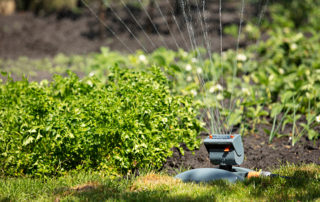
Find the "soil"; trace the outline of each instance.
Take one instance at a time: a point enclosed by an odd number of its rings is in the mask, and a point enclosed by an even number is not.
[[[291,142],[288,137],[275,138],[270,145],[268,142],[269,137],[264,133],[257,133],[259,134],[244,136],[243,140],[245,155],[244,163],[240,166],[243,167],[253,169],[261,169],[266,171],[278,168],[282,165],[290,164],[294,164],[298,165],[306,163],[312,163],[320,165],[320,143],[318,139],[316,142],[310,141],[303,136],[295,146],[291,146]],[[208,153],[203,143],[198,150],[192,151],[188,150],[184,145],[185,152],[183,156],[177,148],[173,148],[173,156],[169,158],[162,168],[172,175],[178,173],[180,169],[209,168],[218,167],[211,164],[208,155]],[[203,134],[199,136],[203,139],[207,137],[207,134]]]
[[[187,29],[182,15],[175,16],[182,31],[182,35],[175,23],[169,24],[170,32],[161,14],[155,12],[153,18],[159,34],[153,29],[149,29],[147,18],[144,12],[135,8],[129,8],[142,26],[146,28],[144,33],[124,8],[114,8],[114,12],[127,24],[133,34],[129,33],[113,12],[108,9],[104,23],[115,32],[114,36],[106,27],[103,33],[99,32],[101,24],[88,10],[79,15],[66,12],[40,17],[28,12],[15,14],[11,16],[0,16],[0,58],[4,59],[8,58],[13,59],[23,56],[34,58],[53,57],[59,53],[70,54],[85,54],[99,51],[101,46],[107,46],[111,49],[126,53],[142,48],[141,45],[135,40],[134,36],[141,42],[148,53],[161,45],[173,49],[177,49],[175,39],[179,47],[190,50],[190,46]],[[307,140],[303,137],[293,148],[287,137],[275,138],[272,144],[268,144],[268,137],[262,130],[255,135],[243,136],[245,151],[245,160],[242,166],[247,168],[268,170],[289,163],[299,164],[304,163],[311,163],[320,164],[320,143]],[[176,173],[178,169],[187,168],[213,167],[210,163],[206,149],[203,144],[199,150],[193,152],[186,149],[185,155],[181,155],[177,148],[173,148],[173,156],[164,164],[164,169],[171,173]],[[205,15],[208,22],[208,37],[211,42],[212,51],[219,51],[219,9],[216,1],[207,4]],[[229,1],[224,3],[222,20],[223,26],[239,23],[239,17],[240,1]],[[236,48],[236,39],[229,36],[223,34],[223,49]],[[197,44],[203,44],[203,38],[199,21],[193,21]],[[172,17],[170,7],[162,0],[160,6],[163,11],[166,19]],[[248,5],[245,11],[245,17],[250,18],[257,15],[257,9]],[[51,76],[46,72],[40,73],[39,79]],[[248,45],[250,41],[240,41],[240,47]],[[205,138],[207,134],[201,134],[200,138]],[[127,50],[126,45],[132,50]]]
[[[98,15],[98,9],[92,4],[92,12],[86,9],[80,14],[75,14],[64,10],[60,13],[39,17],[30,12],[23,13],[19,13],[9,16],[0,16],[0,58],[16,58],[22,56],[33,58],[52,57],[59,53],[70,54],[85,54],[99,51],[101,46],[108,46],[111,50],[115,50],[129,53],[138,49],[142,49],[148,52],[162,46],[175,50],[179,47],[187,50],[191,49],[188,31],[183,13],[176,16],[176,20],[172,17],[173,9],[172,5],[168,4],[169,1],[161,1],[159,6],[162,11],[164,18],[156,7],[151,17],[155,27],[149,24],[148,16],[144,10],[133,7],[126,8],[122,7],[114,7],[112,10],[108,9],[105,14],[105,21],[99,20],[93,15]],[[219,8],[217,3],[212,2],[207,4],[204,16],[207,22],[208,38],[210,40],[212,50],[216,51],[220,50],[219,25]],[[239,24],[240,18],[239,12],[240,6],[239,1],[229,1],[223,4],[222,17],[222,25],[225,26],[233,24]],[[196,44],[204,46],[204,38],[199,15],[194,4],[190,8],[192,19],[190,22],[193,26]],[[223,49],[236,48],[236,39],[227,35],[223,35]],[[250,18],[255,14],[256,10],[247,5],[245,12],[245,17]],[[246,45],[247,41],[240,41],[240,47]],[[135,21],[127,9],[134,15],[137,20]],[[119,21],[120,17],[123,22]]]

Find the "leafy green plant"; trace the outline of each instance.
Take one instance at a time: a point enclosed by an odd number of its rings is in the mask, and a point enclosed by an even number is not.
[[[302,28],[311,27],[316,29],[319,28],[320,23],[315,20],[319,14],[319,10],[320,4],[318,1],[308,0],[293,0],[295,1],[287,0],[283,0],[276,4],[272,6],[271,7],[271,11],[272,17],[275,21],[276,22],[272,22],[277,26],[285,25],[289,25],[296,28]]]
[[[229,50],[220,54],[214,53],[210,56],[204,48],[198,47],[193,51],[187,52],[183,50],[174,51],[160,48],[149,54],[142,51],[127,55],[112,51],[107,48],[102,48],[100,53],[91,54],[85,57],[81,56],[65,56],[61,54],[52,59],[28,63],[28,59],[21,59],[17,61],[4,61],[0,63],[1,68],[14,73],[22,69],[34,78],[33,75],[42,70],[51,69],[51,73],[64,74],[69,69],[96,77],[104,83],[109,81],[110,68],[116,66],[120,68],[129,68],[136,71],[150,71],[150,66],[157,65],[168,79],[169,92],[173,95],[191,95],[196,102],[200,104],[202,109],[199,117],[206,120],[208,128],[211,133],[215,130],[212,126],[216,125],[227,128],[234,126],[241,129],[242,134],[255,133],[258,126],[262,124],[266,125],[265,131],[270,134],[270,141],[277,136],[289,135],[294,143],[298,141],[302,134],[307,134],[310,139],[316,139],[320,136],[314,131],[318,124],[313,117],[317,117],[320,113],[320,81],[318,76],[320,72],[319,47],[320,38],[316,33],[316,23],[309,26],[296,26],[290,16],[280,14],[280,10],[285,8],[275,2],[270,10],[281,9],[276,12],[270,12],[274,27],[266,22],[261,22],[265,30],[261,30],[252,23],[247,23],[245,29],[245,36],[252,40],[257,40],[263,31],[268,34],[267,40],[237,51]],[[315,14],[319,8],[316,3],[314,7],[307,5]],[[218,121],[212,116],[214,111],[219,115]],[[35,66],[40,67],[35,70],[31,68]],[[306,14],[308,19],[312,19],[309,14]]]
[[[178,147],[182,150],[179,143],[185,143],[191,150],[199,145],[198,134],[201,129],[199,122],[196,118],[197,112],[189,97],[171,96],[167,85],[168,81],[158,68],[154,68],[148,72],[136,72],[128,69],[110,68],[105,82],[101,82],[95,77],[87,77],[80,80],[74,73],[67,77],[55,76],[54,82],[43,81],[39,84],[35,82],[29,82],[25,79],[15,82],[9,77],[7,82],[0,85],[0,159],[1,163],[0,174],[16,176],[28,174],[33,175],[61,174],[69,170],[85,168],[101,169],[111,173],[129,173],[141,168],[160,168],[167,157],[171,155],[171,147]]]

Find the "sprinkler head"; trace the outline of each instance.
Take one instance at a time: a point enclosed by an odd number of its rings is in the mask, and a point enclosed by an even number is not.
[[[184,182],[207,182],[219,180],[227,180],[232,183],[233,183],[239,180],[242,181],[247,177],[257,176],[257,172],[246,168],[237,167],[233,167],[233,165],[239,165],[243,162],[244,158],[244,150],[241,135],[237,134],[227,135],[210,135],[204,140],[204,144],[208,152],[211,163],[215,165],[219,165],[219,168],[200,168],[187,171],[179,174],[176,178],[180,179]]]
[[[243,162],[244,158],[244,150],[241,135],[237,134],[233,134],[235,135],[211,135],[204,140],[204,144],[209,154],[210,162],[215,165],[219,165],[223,167],[228,166],[232,167],[232,165],[239,165]]]

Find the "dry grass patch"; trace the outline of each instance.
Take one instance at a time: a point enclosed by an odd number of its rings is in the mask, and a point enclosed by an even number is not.
[[[94,182],[88,182],[88,183],[80,185],[76,185],[76,186],[70,188],[70,191],[76,191],[80,192],[92,190],[97,188],[102,185],[98,184],[100,183]]]
[[[163,175],[152,173],[151,173],[144,176],[138,177],[134,182],[130,189],[130,191],[136,191],[153,190],[161,188],[162,189],[169,189],[172,187],[177,186],[182,184],[181,180],[175,178],[167,175]]]
[[[76,185],[72,187],[68,188],[66,188],[64,192],[60,195],[63,197],[70,195],[77,194],[75,193],[91,192],[100,189],[102,186],[97,182],[87,182],[87,183],[79,185]],[[58,198],[60,198],[59,196]],[[57,199],[56,200],[57,202]]]

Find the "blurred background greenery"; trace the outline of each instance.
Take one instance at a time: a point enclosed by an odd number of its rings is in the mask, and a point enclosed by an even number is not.
[[[112,5],[123,4],[116,0],[0,0],[0,13],[7,15],[12,13],[16,10],[17,11],[31,11],[39,15],[44,15],[49,14],[55,12],[65,11],[66,10],[74,12],[79,13],[85,5],[83,4],[94,4],[102,10],[106,9],[108,6]],[[282,14],[293,21],[292,27],[297,27],[302,26],[307,23],[316,23],[317,19],[319,19],[320,12],[313,8],[319,7],[320,1],[308,0],[280,0],[270,2],[270,4],[276,4],[280,6],[275,6],[273,11],[278,12],[282,12]],[[135,7],[148,6],[154,6],[154,1],[161,1],[159,0],[123,0],[125,3]],[[172,5],[175,9],[175,13],[179,13],[181,9],[179,5],[181,0],[171,0]],[[258,6],[268,1],[266,0],[250,0],[247,2],[251,4],[255,4]],[[189,0],[191,3],[193,2]]]

